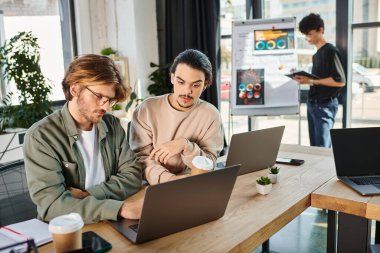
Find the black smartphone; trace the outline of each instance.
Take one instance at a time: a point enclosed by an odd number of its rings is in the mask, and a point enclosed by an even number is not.
[[[91,248],[94,253],[102,253],[107,251],[111,249],[112,247],[112,245],[93,231],[87,231],[82,234],[82,243],[83,248]]]
[[[276,163],[281,164],[295,165],[298,166],[303,164],[304,162],[305,161],[300,159],[284,158],[277,158],[276,161]]]

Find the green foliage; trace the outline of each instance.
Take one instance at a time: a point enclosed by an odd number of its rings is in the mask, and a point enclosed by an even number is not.
[[[258,184],[263,185],[268,185],[272,183],[272,182],[269,178],[265,176],[261,176],[260,178],[256,180]]]
[[[16,82],[19,105],[12,106],[11,101],[12,92],[5,95],[2,102],[3,106],[0,112],[0,130],[10,127],[15,128],[28,128],[35,122],[50,114],[52,112],[48,98],[52,88],[49,81],[42,74],[39,63],[40,58],[39,47],[37,43],[37,38],[33,36],[31,32],[20,32],[13,37],[5,42],[4,46],[0,48],[0,63],[4,70],[4,79]]]
[[[116,50],[114,50],[110,47],[108,47],[101,50],[101,55],[107,56],[114,55],[116,54]]]
[[[112,110],[121,110],[122,108],[120,104],[116,103],[112,108]]]
[[[270,173],[273,174],[278,174],[280,170],[280,167],[274,166],[273,166],[269,168]]]
[[[151,62],[150,65],[151,68],[157,68],[148,76],[152,83],[147,88],[149,93],[156,96],[166,94],[170,92],[170,88],[168,86],[165,82],[165,76],[169,76],[169,70],[170,64],[168,64],[162,67],[162,66],[156,64]]]
[[[130,95],[129,98],[129,102],[127,104],[125,108],[125,111],[128,112],[128,111],[132,106],[135,101],[137,104],[144,99],[141,98],[138,98],[136,92],[135,93],[137,81],[134,86],[133,90]]]

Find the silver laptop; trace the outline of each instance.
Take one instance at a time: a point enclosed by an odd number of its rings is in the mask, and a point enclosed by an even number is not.
[[[124,236],[134,243],[140,243],[155,239],[193,227],[218,219],[224,215],[232,190],[234,186],[240,165],[235,165],[224,169],[216,170],[210,172],[160,184],[147,187],[140,220],[133,220],[123,219],[116,221],[110,221],[111,225]]]
[[[380,148],[380,127],[376,127],[372,128],[360,128],[330,129],[334,157],[337,177],[343,182],[358,192],[362,195],[371,195],[380,194],[380,164],[379,160]]]
[[[275,164],[282,138],[285,126],[280,126],[278,127],[270,128],[252,131],[233,135],[231,139],[230,146],[227,156],[226,162],[221,166],[230,166],[236,164],[242,164],[238,174],[240,175],[264,169]]]

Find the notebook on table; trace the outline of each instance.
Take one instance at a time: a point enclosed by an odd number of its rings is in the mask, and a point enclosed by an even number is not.
[[[115,229],[134,243],[141,243],[158,238],[190,228],[221,218],[224,214],[235,182],[240,165],[235,165],[224,169],[216,170],[206,173],[192,176],[182,179],[151,186],[146,189],[142,211],[140,220],[133,220],[123,219],[116,221],[109,221]]]
[[[380,164],[379,160],[380,132],[380,127],[374,127],[372,128],[360,128],[332,129],[330,130],[337,177],[344,183],[362,195],[371,195],[380,194]]]
[[[280,126],[271,128],[256,130],[244,133],[234,134],[231,139],[230,146],[225,163],[216,165],[219,167],[229,166],[240,163],[241,167],[238,174],[240,175],[264,169],[274,165],[278,154],[285,126]]]

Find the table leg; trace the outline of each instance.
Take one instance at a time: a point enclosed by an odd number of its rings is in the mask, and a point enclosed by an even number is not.
[[[270,252],[269,247],[269,239],[263,243],[262,246],[262,253],[269,253]]]
[[[365,218],[340,212],[338,215],[338,243],[337,248],[338,252],[364,252],[362,253],[368,252],[370,241],[371,228],[370,225],[370,220]]]
[[[376,221],[375,237],[375,244],[380,244],[380,221]]]
[[[327,253],[334,253],[336,252],[337,244],[336,236],[337,232],[337,212],[335,211],[328,210],[328,216],[327,220],[328,224],[327,231]]]
[[[262,249],[261,253],[276,253],[278,252],[272,251],[270,249],[269,239],[262,244]]]

